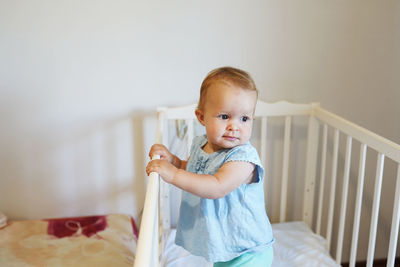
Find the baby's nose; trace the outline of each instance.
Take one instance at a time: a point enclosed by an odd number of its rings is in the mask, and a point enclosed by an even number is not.
[[[227,129],[231,131],[235,131],[239,129],[239,128],[236,122],[234,121],[230,121],[228,124]]]

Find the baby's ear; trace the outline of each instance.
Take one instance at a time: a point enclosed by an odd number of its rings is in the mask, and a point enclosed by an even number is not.
[[[196,109],[195,112],[195,114],[199,122],[204,126],[204,112],[202,110],[198,109]]]

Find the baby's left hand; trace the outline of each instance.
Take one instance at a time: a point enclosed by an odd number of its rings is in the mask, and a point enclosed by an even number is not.
[[[146,167],[146,172],[148,176],[151,172],[157,172],[163,179],[165,181],[168,183],[171,183],[178,169],[166,160],[157,159],[155,160],[151,160]]]

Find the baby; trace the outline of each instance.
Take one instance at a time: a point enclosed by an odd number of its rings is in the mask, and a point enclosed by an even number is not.
[[[264,172],[257,151],[249,142],[251,135],[255,109],[258,93],[254,82],[248,73],[242,70],[230,67],[223,67],[211,71],[204,80],[201,86],[200,99],[195,113],[198,120],[206,128],[206,135],[194,138],[188,161],[182,160],[170,153],[165,146],[158,144],[153,145],[149,153],[150,157],[154,155],[160,155],[161,159],[150,161],[146,168],[147,173],[156,172],[167,182],[183,190],[179,219],[177,228],[176,243],[195,255],[202,256],[216,266],[270,266],[273,258],[272,242],[274,241],[270,223],[265,211],[263,186]]]

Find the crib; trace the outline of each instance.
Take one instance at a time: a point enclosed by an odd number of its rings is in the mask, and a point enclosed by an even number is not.
[[[400,145],[386,139],[320,107],[319,103],[301,104],[284,102],[268,103],[259,100],[255,112],[256,118],[251,143],[257,147],[266,172],[265,187],[266,210],[272,223],[275,237],[274,251],[275,257],[273,266],[337,266],[341,264],[354,267],[359,257],[368,267],[377,264],[375,253],[376,247],[388,246],[385,252],[386,266],[395,266],[400,214]],[[167,256],[175,249],[171,235],[174,230],[179,200],[179,190],[163,182],[157,173],[151,173],[148,179],[144,209],[141,222],[134,266],[210,266],[182,252],[171,261]],[[196,133],[195,104],[188,106],[158,109],[158,125],[156,143],[163,143],[173,150],[170,145],[171,135],[168,125],[173,125],[178,135],[182,135],[178,147],[187,149]],[[391,180],[395,191],[391,194],[384,192],[385,200],[389,201],[392,208],[389,214],[389,233],[384,238],[384,246],[377,235],[380,224],[382,187],[383,180]],[[384,175],[385,159],[391,168]],[[360,248],[364,243],[368,244],[364,253]],[[367,233],[362,232],[363,227],[367,229]],[[363,209],[369,210],[365,216]]]

